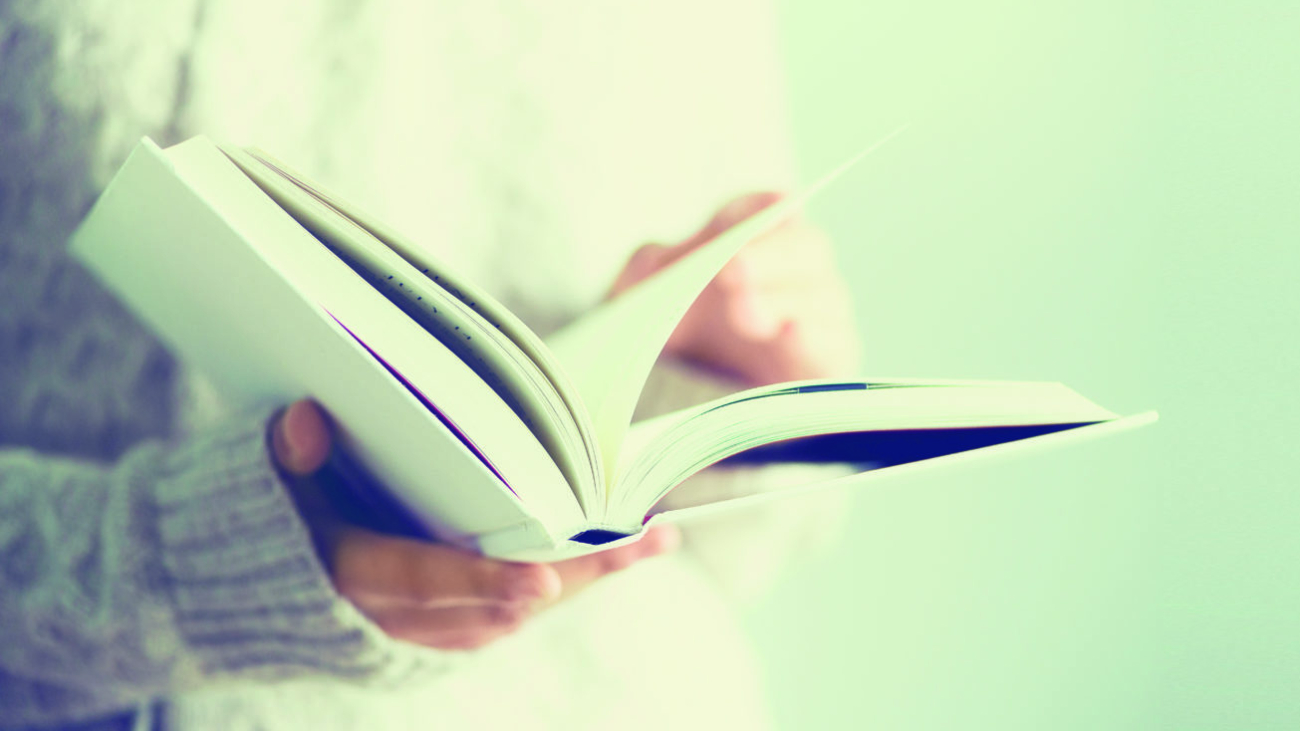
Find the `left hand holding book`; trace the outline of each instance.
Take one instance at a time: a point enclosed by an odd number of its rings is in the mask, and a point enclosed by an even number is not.
[[[449,546],[379,533],[354,525],[321,492],[310,478],[325,465],[334,445],[328,418],[316,403],[302,399],[281,412],[271,425],[268,439],[276,465],[286,476],[290,490],[337,590],[391,637],[439,649],[474,649],[517,630],[529,616],[612,572],[625,568],[640,560],[677,547],[680,537],[675,525],[657,526],[641,541],[602,552],[551,564],[510,562],[492,559]]]
[[[498,561],[456,548],[369,530],[325,495],[311,476],[324,468],[334,446],[329,420],[317,402],[306,399],[293,403],[273,420],[268,439],[277,466],[286,476],[290,491],[338,591],[392,637],[440,649],[473,649],[516,631],[530,615],[597,580],[646,558],[673,550],[680,544],[680,529],[670,524],[656,526],[639,542],[553,564]],[[823,374],[810,371],[835,368],[837,351],[857,343],[850,337],[836,348],[810,352],[806,335],[824,325],[792,313],[779,295],[805,268],[775,268],[785,276],[769,277],[771,259],[798,255],[801,249],[835,276],[833,261],[816,251],[817,236],[806,236],[805,226],[790,224],[746,247],[754,255],[734,262],[697,300],[668,344],[669,353],[733,375],[753,385]],[[646,244],[631,258],[609,293],[615,296],[781,198],[777,193],[756,193],[736,199],[718,211],[695,235],[675,245]],[[821,293],[831,292],[823,276],[802,278],[821,285]],[[783,367],[790,372],[769,373],[753,366]],[[755,359],[749,356],[760,349],[769,357]],[[848,313],[847,297],[840,307]],[[796,328],[801,341],[794,343]]]

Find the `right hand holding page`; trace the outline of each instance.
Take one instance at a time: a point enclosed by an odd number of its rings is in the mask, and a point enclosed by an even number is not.
[[[861,344],[852,316],[852,306],[847,285],[835,262],[831,245],[825,233],[798,214],[747,244],[721,271],[695,301],[669,339],[664,353],[736,377],[751,386],[806,379],[848,376],[858,371]],[[647,244],[635,252],[609,292],[611,298],[666,267],[746,219],[782,199],[781,193],[765,192],[741,196],[722,207],[702,229],[676,245]]]

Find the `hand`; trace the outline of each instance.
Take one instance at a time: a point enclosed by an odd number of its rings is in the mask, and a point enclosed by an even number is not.
[[[493,560],[447,546],[384,535],[346,524],[329,505],[325,497],[305,482],[294,487],[294,495],[339,593],[394,638],[441,649],[473,649],[515,631],[529,616],[608,574],[623,569],[641,559],[670,551],[680,543],[680,533],[671,525],[654,528],[637,543],[553,564],[530,564]],[[323,466],[333,444],[327,417],[313,401],[294,402],[273,424],[271,433],[272,453],[279,467],[293,477],[307,477]]]
[[[752,386],[802,379],[848,376],[858,372],[861,345],[852,316],[852,306],[846,283],[836,267],[830,242],[822,231],[797,216],[750,243],[727,264],[694,303],[668,341],[664,352],[733,375]],[[617,295],[782,198],[780,193],[767,192],[742,196],[723,207],[698,233],[675,245],[649,244],[636,251],[610,291],[610,297]]]

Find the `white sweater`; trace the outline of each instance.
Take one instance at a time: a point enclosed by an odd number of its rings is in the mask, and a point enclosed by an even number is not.
[[[676,241],[734,194],[788,185],[792,177],[771,8],[747,1],[624,3],[591,1],[422,3],[393,0],[82,0],[12,0],[0,6],[0,390],[10,407],[0,421],[0,724],[67,723],[145,706],[164,728],[435,728],[760,727],[766,718],[753,659],[733,620],[728,595],[753,589],[815,526],[790,513],[752,513],[688,536],[689,552],[638,564],[538,617],[517,634],[476,653],[439,653],[393,644],[333,594],[267,460],[262,435],[267,414],[229,414],[62,253],[67,234],[138,138],[146,133],[165,145],[198,133],[267,149],[395,225],[483,284],[544,333],[597,301],[633,246],[648,240]],[[651,385],[650,410],[694,400],[714,386],[665,367]]]

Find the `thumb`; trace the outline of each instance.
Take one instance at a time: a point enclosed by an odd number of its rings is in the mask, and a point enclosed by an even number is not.
[[[307,476],[319,470],[328,457],[332,446],[332,438],[328,420],[323,411],[313,400],[301,400],[292,404],[280,414],[272,429],[272,451],[277,464],[289,474],[300,477]]]
[[[660,270],[671,258],[673,247],[656,243],[650,243],[642,246],[634,252],[607,292],[606,299],[611,299]]]
[[[695,234],[677,246],[674,253],[679,256],[683,255],[715,238],[722,233],[782,199],[785,195],[776,191],[765,191],[740,196],[727,203]]]

